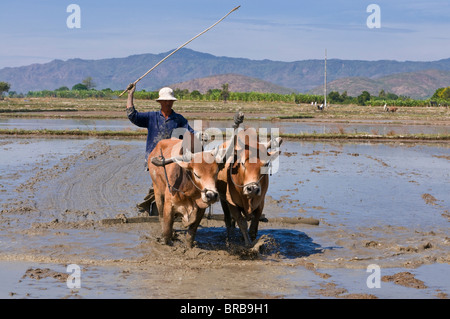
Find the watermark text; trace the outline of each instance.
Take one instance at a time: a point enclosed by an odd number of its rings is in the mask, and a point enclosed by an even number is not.
[[[371,29],[377,28],[377,29],[381,28],[381,9],[379,5],[375,4],[371,4],[367,7],[366,11],[367,13],[371,13],[367,18],[366,23],[368,28]]]
[[[69,4],[71,5],[67,6],[66,12],[71,14],[67,17],[66,24],[69,29],[74,29],[74,28],[78,29],[81,28],[81,9],[79,5],[75,4]]]
[[[77,289],[81,288],[81,268],[76,264],[71,264],[67,266],[66,271],[66,272],[70,274],[67,279],[66,283],[68,288],[71,289]]]

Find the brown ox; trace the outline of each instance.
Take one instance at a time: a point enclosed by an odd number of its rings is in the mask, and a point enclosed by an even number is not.
[[[387,107],[385,103],[384,108],[384,110],[387,112],[395,112],[399,109],[396,107]]]
[[[260,219],[264,206],[264,202],[269,183],[269,174],[261,172],[269,165],[269,160],[280,154],[277,152],[267,153],[272,141],[265,144],[258,143],[258,138],[254,129],[249,129],[244,131],[240,131],[236,137],[236,146],[234,150],[233,155],[228,158],[224,168],[219,172],[217,186],[220,196],[221,205],[224,212],[224,218],[227,229],[227,236],[230,237],[232,226],[232,219],[236,221],[243,235],[246,246],[251,246],[252,241],[256,239]],[[233,141],[228,141],[222,145],[228,148]],[[282,139],[278,137],[274,143],[281,144]],[[251,220],[249,230],[247,221]]]
[[[218,200],[218,192],[216,188],[217,175],[219,170],[217,162],[221,161],[220,151],[216,150],[191,154],[188,150],[184,156],[173,156],[173,154],[182,154],[182,141],[177,139],[167,139],[159,142],[149,156],[148,166],[154,189],[155,195],[155,199],[158,210],[162,228],[162,236],[165,244],[171,244],[173,233],[173,226],[175,215],[181,214],[183,223],[188,229],[186,237],[187,243],[190,248],[193,245],[198,225],[203,217],[206,208]]]

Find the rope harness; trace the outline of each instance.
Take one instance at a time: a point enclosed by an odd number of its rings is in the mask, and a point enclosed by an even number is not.
[[[167,185],[170,192],[172,193],[175,191],[180,193],[184,195],[186,195],[185,192],[182,191],[178,189],[171,185],[170,185],[166,169],[165,164],[165,159],[162,153],[162,148],[161,151],[161,155],[159,156],[162,162]],[[197,190],[198,190],[202,193],[206,193],[207,190],[205,189],[201,189],[195,184],[190,175],[189,172],[186,172],[186,174],[188,177],[188,178]],[[209,206],[209,211],[207,217],[209,219],[213,218],[212,217],[213,212],[212,211],[212,205]]]
[[[161,155],[158,157],[161,159],[163,167],[167,185],[169,189],[170,192],[173,193],[175,191],[180,193],[184,195],[186,195],[185,192],[184,192],[170,184],[167,173],[166,168],[165,158],[164,157],[161,148]],[[191,177],[189,172],[186,172],[186,174],[188,177],[188,178],[197,190],[198,190],[202,193],[206,193],[207,192],[206,188],[202,190],[195,184]]]
[[[232,165],[230,165],[229,168],[230,178],[232,182],[236,187],[243,188],[250,186],[258,186],[259,188],[259,184],[261,180],[264,176],[264,174],[261,174],[260,178],[256,182],[252,182],[242,185],[237,184],[234,180],[233,177],[232,169]]]

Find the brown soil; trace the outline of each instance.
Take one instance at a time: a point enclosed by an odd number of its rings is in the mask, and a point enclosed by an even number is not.
[[[396,284],[401,285],[407,287],[419,289],[426,289],[427,287],[424,283],[424,282],[415,278],[414,275],[409,272],[401,272],[391,276],[384,276],[380,279],[385,282],[393,282]]]
[[[85,269],[84,276],[88,277],[93,268],[108,269],[115,266],[114,280],[103,284],[106,290],[129,289],[134,297],[145,298],[330,298],[375,298],[376,294],[362,292],[354,287],[343,287],[331,270],[343,269],[362,273],[362,282],[367,276],[365,270],[368,264],[375,263],[383,267],[402,267],[413,268],[425,264],[450,263],[448,235],[447,230],[439,228],[432,232],[387,225],[376,226],[368,225],[349,230],[340,225],[327,223],[325,211],[320,224],[303,224],[280,218],[272,218],[284,211],[279,201],[267,197],[265,211],[269,221],[260,225],[260,236],[253,249],[244,248],[237,230],[230,244],[226,244],[224,223],[219,220],[203,220],[196,239],[198,244],[189,250],[184,243],[184,230],[179,222],[175,226],[177,238],[172,247],[160,243],[160,226],[158,222],[108,224],[101,221],[125,214],[120,220],[138,216],[135,207],[148,187],[149,178],[143,169],[141,147],[124,142],[112,146],[99,140],[83,152],[66,158],[56,165],[45,169],[36,166],[31,177],[17,189],[15,199],[2,205],[0,216],[0,242],[4,248],[0,253],[0,261],[24,261],[35,264],[23,274],[23,279],[51,278],[61,282],[67,276],[51,266],[41,267],[41,263],[52,265],[75,263]],[[416,289],[425,289],[424,285],[408,272],[386,277],[382,280],[405,284]],[[304,156],[290,152],[289,156]],[[306,283],[302,282],[303,277],[309,278]],[[314,207],[320,212],[324,207]],[[132,174],[128,172],[142,172],[142,174]]]
[[[437,199],[433,196],[431,194],[425,193],[426,194],[422,194],[422,196],[423,200],[427,203],[425,204],[436,205]]]
[[[34,268],[29,268],[25,273],[22,278],[22,279],[29,278],[37,280],[40,280],[44,278],[48,278],[49,277],[57,280],[62,282],[66,282],[66,281],[69,276],[67,273],[63,273],[54,271],[48,268],[38,268],[32,269]]]

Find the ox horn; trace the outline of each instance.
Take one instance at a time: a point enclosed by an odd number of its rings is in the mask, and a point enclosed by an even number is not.
[[[186,153],[181,156],[172,157],[172,158],[165,159],[162,155],[158,157],[152,157],[151,160],[152,164],[156,166],[164,166],[168,164],[170,164],[174,162],[190,162],[192,159],[192,153],[187,149],[186,148]]]

